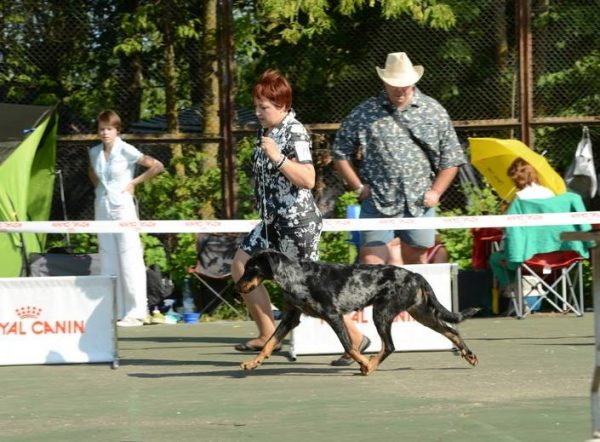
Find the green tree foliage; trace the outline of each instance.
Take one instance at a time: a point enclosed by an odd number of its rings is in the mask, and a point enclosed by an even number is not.
[[[462,189],[466,197],[466,204],[464,208],[454,209],[442,212],[440,216],[469,216],[492,215],[500,214],[500,208],[501,202],[493,190],[489,185],[485,185],[481,188],[473,184],[463,184]],[[444,229],[439,232],[442,242],[448,251],[450,261],[458,264],[460,269],[469,269],[471,266],[471,258],[473,243],[471,229]]]
[[[356,104],[368,96],[379,92],[381,84],[374,70],[374,65],[383,66],[386,53],[403,50],[409,53],[414,62],[425,64],[426,74],[420,84],[428,94],[440,99],[454,119],[509,117],[514,110],[515,67],[507,58],[515,43],[514,38],[507,42],[507,17],[510,13],[502,2],[455,0],[441,2],[405,1],[363,1],[327,2],[313,1],[257,0],[255,8],[242,9],[236,23],[241,27],[236,41],[239,48],[238,99],[248,107],[251,102],[249,92],[255,77],[267,67],[276,67],[286,74],[295,88],[295,107],[304,123],[339,122]]]
[[[85,65],[84,51],[87,43],[81,38],[89,33],[89,24],[79,16],[74,4],[79,2],[71,1],[59,2],[43,1],[22,3],[2,0],[0,11],[0,49],[3,59],[0,65],[0,92],[2,101],[15,101],[26,100],[38,104],[54,104],[68,94],[73,86],[80,81],[70,67],[74,64]],[[80,77],[89,78],[84,71],[78,71]],[[52,55],[44,58],[35,56],[41,54]]]
[[[319,246],[320,252],[320,259],[324,261],[343,263],[351,263],[355,262],[358,253],[356,246],[351,243],[351,233],[343,231],[341,232],[323,232]],[[335,210],[335,214],[336,218],[346,218],[347,208],[351,205],[355,205],[359,204],[356,196],[354,192],[346,192],[337,199]]]
[[[268,24],[267,30],[277,32],[285,42],[296,43],[303,37],[309,37],[331,30],[335,25],[334,13],[343,16],[355,16],[367,9],[379,8],[381,16],[387,19],[394,19],[405,15],[421,25],[436,29],[450,29],[455,23],[456,19],[450,6],[444,2],[440,2],[436,0],[343,0],[339,2],[329,2],[325,0],[301,0],[297,1],[281,0],[257,0],[258,8],[262,17]]]
[[[100,109],[113,108],[122,115],[126,128],[132,121],[165,113],[163,37],[166,28],[176,36],[176,49],[180,74],[177,86],[179,91],[177,105],[189,105],[191,83],[189,65],[182,53],[198,42],[201,32],[201,22],[196,13],[202,2],[174,0],[149,4],[135,1],[104,0],[96,2],[33,0],[17,1],[0,0],[0,50],[2,54],[0,65],[0,101],[26,102],[38,104],[59,103],[63,119],[79,122],[71,130],[86,132],[93,128],[94,118]],[[178,12],[173,16],[166,14],[166,10]]]
[[[373,74],[373,65],[383,63],[386,51],[405,50],[427,67],[421,86],[445,105],[454,119],[518,117],[515,11],[515,0],[339,0],[235,0],[234,5],[238,103],[251,108],[249,92],[256,75],[269,66],[281,68],[293,82],[303,122],[337,122],[359,100],[378,90],[377,78]],[[174,105],[178,109],[203,101],[204,38],[205,0],[167,0],[156,2],[105,0],[92,2],[36,0],[0,1],[0,101],[61,104],[61,122],[69,125],[69,131],[86,132],[93,129],[94,117],[101,108],[111,107],[122,113],[125,123],[168,113],[165,89],[165,34],[173,37],[176,64]],[[535,89],[537,115],[596,115],[600,112],[598,39],[596,28],[597,2],[559,0],[551,2],[532,2],[535,45]],[[337,103],[332,89],[349,98]]]
[[[598,16],[598,7],[591,2],[563,2],[547,2],[533,21],[538,45],[542,48],[536,54],[535,70],[539,74],[535,85],[536,93],[543,95],[543,108],[539,109],[541,115],[561,115],[565,116],[582,115],[597,115],[600,111],[600,39],[597,27],[597,20],[591,19]],[[596,93],[591,95],[582,94],[576,84],[589,84]]]
[[[536,116],[561,116],[600,115],[600,34],[597,29],[598,6],[598,2],[584,2],[554,1],[552,2],[540,2],[540,9],[534,17],[532,24],[536,38],[536,49],[534,66],[535,76]],[[537,127],[535,131],[536,143],[536,151],[541,152],[546,151],[551,164],[558,170],[565,170],[572,159],[578,142],[581,136],[581,131],[562,127]]]

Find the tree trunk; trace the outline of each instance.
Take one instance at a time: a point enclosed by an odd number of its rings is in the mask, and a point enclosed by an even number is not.
[[[219,88],[217,54],[217,0],[207,0],[205,6],[205,18],[204,23],[205,27],[203,36],[204,60],[203,84],[204,94],[202,106],[202,115],[203,119],[202,126],[202,135],[208,137],[213,137],[220,133],[219,104]],[[219,143],[203,143],[201,147],[202,151],[205,155],[201,166],[202,170],[219,167]],[[214,219],[215,215],[214,209],[211,202],[206,202],[201,209],[201,219]]]
[[[186,50],[183,55],[185,58],[189,67],[189,72],[188,72],[190,88],[190,99],[193,106],[201,106],[204,95],[203,80],[204,50],[201,40],[195,40],[192,42],[188,42]],[[192,6],[195,14],[202,17],[205,15],[206,5],[204,2],[198,1]],[[202,26],[202,33],[204,29],[204,26]]]
[[[126,56],[122,57],[120,67],[122,74],[115,76],[123,82],[123,86],[116,89],[121,90],[125,92],[120,95],[118,112],[121,117],[124,129],[134,122],[139,121],[143,87],[142,83],[143,73],[143,65],[139,53],[135,53],[130,56]]]
[[[165,65],[164,69],[165,87],[165,97],[166,107],[167,129],[168,133],[176,135],[179,131],[179,127],[177,105],[177,70],[175,54],[175,44],[172,25],[175,21],[170,19],[170,13],[174,7],[169,0],[165,5],[163,17],[163,34]],[[179,158],[183,156],[182,144],[170,144],[173,158]],[[176,174],[181,177],[185,176],[185,166],[181,163],[176,163],[175,168]]]
[[[499,2],[494,6],[492,6],[493,10],[492,16],[496,27],[497,53],[496,52],[497,68],[497,73],[500,77],[504,75],[508,67],[509,53],[509,43],[507,37],[507,28],[506,7],[503,2]],[[514,116],[514,108],[516,101],[516,92],[515,87],[517,83],[518,72],[513,72],[513,84],[512,88],[513,96],[510,101],[510,109],[506,109],[502,102],[498,103],[500,108],[497,111],[497,115],[508,115]]]

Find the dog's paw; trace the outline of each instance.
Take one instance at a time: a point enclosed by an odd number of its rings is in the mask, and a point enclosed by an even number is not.
[[[470,354],[463,355],[463,357],[469,364],[473,366],[477,366],[478,364],[478,359],[476,355],[472,353],[468,353]]]
[[[240,365],[241,368],[245,370],[252,370],[256,368],[260,365],[260,362],[255,359],[252,359],[242,362]]]
[[[378,364],[374,364],[372,360],[366,365],[360,365],[360,370],[362,375],[367,376],[371,374],[377,370]]]

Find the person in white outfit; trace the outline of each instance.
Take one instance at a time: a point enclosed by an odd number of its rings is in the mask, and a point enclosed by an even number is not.
[[[105,110],[97,116],[98,130],[102,142],[89,150],[89,163],[88,173],[91,181],[95,188],[95,220],[122,220],[137,221],[138,217],[134,199],[135,186],[150,179],[164,170],[163,164],[153,157],[146,155],[120,138],[121,120],[117,113],[111,110]],[[124,232],[122,233],[98,233],[98,240],[102,274],[117,276],[117,326],[139,326],[143,325],[147,309],[146,272],[141,241],[138,232]],[[146,170],[136,177],[135,173],[136,165],[144,166]]]

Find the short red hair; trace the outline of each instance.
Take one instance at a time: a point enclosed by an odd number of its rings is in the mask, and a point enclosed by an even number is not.
[[[263,73],[255,84],[253,90],[253,97],[256,99],[266,99],[272,102],[277,107],[286,110],[290,109],[292,104],[292,90],[291,86],[287,80],[278,70],[268,69]]]

